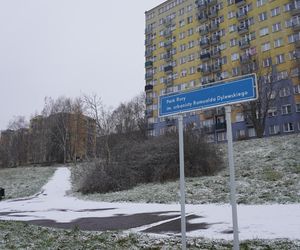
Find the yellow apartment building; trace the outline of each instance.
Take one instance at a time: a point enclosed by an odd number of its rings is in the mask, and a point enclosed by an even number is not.
[[[175,119],[158,117],[158,96],[166,94],[191,89],[222,80],[255,72],[263,84],[269,84],[278,83],[278,97],[268,112],[265,130],[265,136],[289,133],[300,132],[300,15],[300,1],[280,0],[168,0],[145,12],[145,68],[146,116],[148,120],[148,134],[153,136],[163,134],[168,130],[176,128]],[[193,112],[186,114],[185,123],[203,129],[211,141],[222,141],[226,139],[226,126],[224,110],[220,108],[201,112]],[[247,121],[240,107],[235,107],[233,114],[233,121],[234,139],[255,137],[256,133],[251,123]]]

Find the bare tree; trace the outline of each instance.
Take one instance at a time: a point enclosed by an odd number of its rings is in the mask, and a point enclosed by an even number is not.
[[[110,154],[110,148],[109,144],[110,136],[114,130],[114,123],[112,119],[112,113],[111,108],[107,108],[103,103],[100,97],[96,93],[91,95],[83,95],[83,99],[85,106],[85,111],[88,115],[94,119],[96,123],[97,133],[98,142],[96,147],[97,155],[100,156],[100,151],[102,151],[107,162],[110,162],[111,158]]]
[[[275,103],[279,93],[280,88],[280,84],[276,80],[277,75],[275,66],[271,66],[264,70],[261,65],[259,65],[260,60],[256,56],[252,62],[247,65],[248,69],[247,73],[256,73],[257,77],[258,99],[255,101],[249,102],[242,104],[243,112],[247,123],[251,124],[255,130],[256,136],[260,138],[264,136],[265,128],[269,110]],[[270,62],[271,65],[273,64]]]

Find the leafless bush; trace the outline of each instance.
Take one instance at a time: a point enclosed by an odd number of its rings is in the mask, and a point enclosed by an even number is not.
[[[175,133],[144,140],[131,137],[120,137],[118,142],[111,148],[111,161],[102,161],[97,163],[94,168],[87,172],[80,183],[79,191],[85,193],[102,192],[100,193],[129,189],[140,183],[161,182],[178,179],[179,175],[178,135]],[[208,144],[203,136],[197,132],[187,131],[185,134],[185,162],[186,166],[185,171],[186,176],[192,177],[212,174],[221,169],[223,165],[221,155],[216,150],[213,144]]]

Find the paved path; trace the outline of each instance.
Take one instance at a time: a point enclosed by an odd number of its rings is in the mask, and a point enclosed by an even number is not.
[[[151,204],[129,203],[109,203],[103,202],[85,201],[72,197],[66,196],[66,192],[70,189],[70,172],[68,168],[59,168],[55,173],[53,177],[43,188],[42,192],[36,196],[21,199],[9,200],[0,202],[0,219],[5,220],[12,220],[27,221],[28,223],[59,228],[73,228],[76,226],[83,230],[128,230],[134,232],[143,232],[159,234],[180,235],[180,204]],[[241,239],[264,238],[283,238],[300,239],[300,204],[292,205],[272,205],[250,206],[238,206],[240,237]],[[210,204],[206,205],[186,205],[187,231],[187,236],[194,237],[200,237],[218,238],[232,240],[231,217],[231,209],[229,205],[223,205]]]

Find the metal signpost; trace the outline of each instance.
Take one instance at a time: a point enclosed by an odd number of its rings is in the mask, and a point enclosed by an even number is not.
[[[179,145],[180,167],[180,185],[181,207],[181,222],[182,244],[182,249],[186,249],[186,229],[185,206],[185,188],[184,165],[184,154],[183,131],[183,118],[182,113],[184,113],[198,110],[202,110],[225,106],[227,127],[228,154],[230,174],[230,191],[232,211],[232,216],[234,240],[234,250],[239,250],[238,222],[237,215],[236,192],[235,175],[233,153],[233,145],[231,119],[231,105],[234,104],[256,100],[258,96],[256,74],[252,74],[219,82],[189,91],[166,95],[159,97],[159,116],[164,117],[178,115]]]

